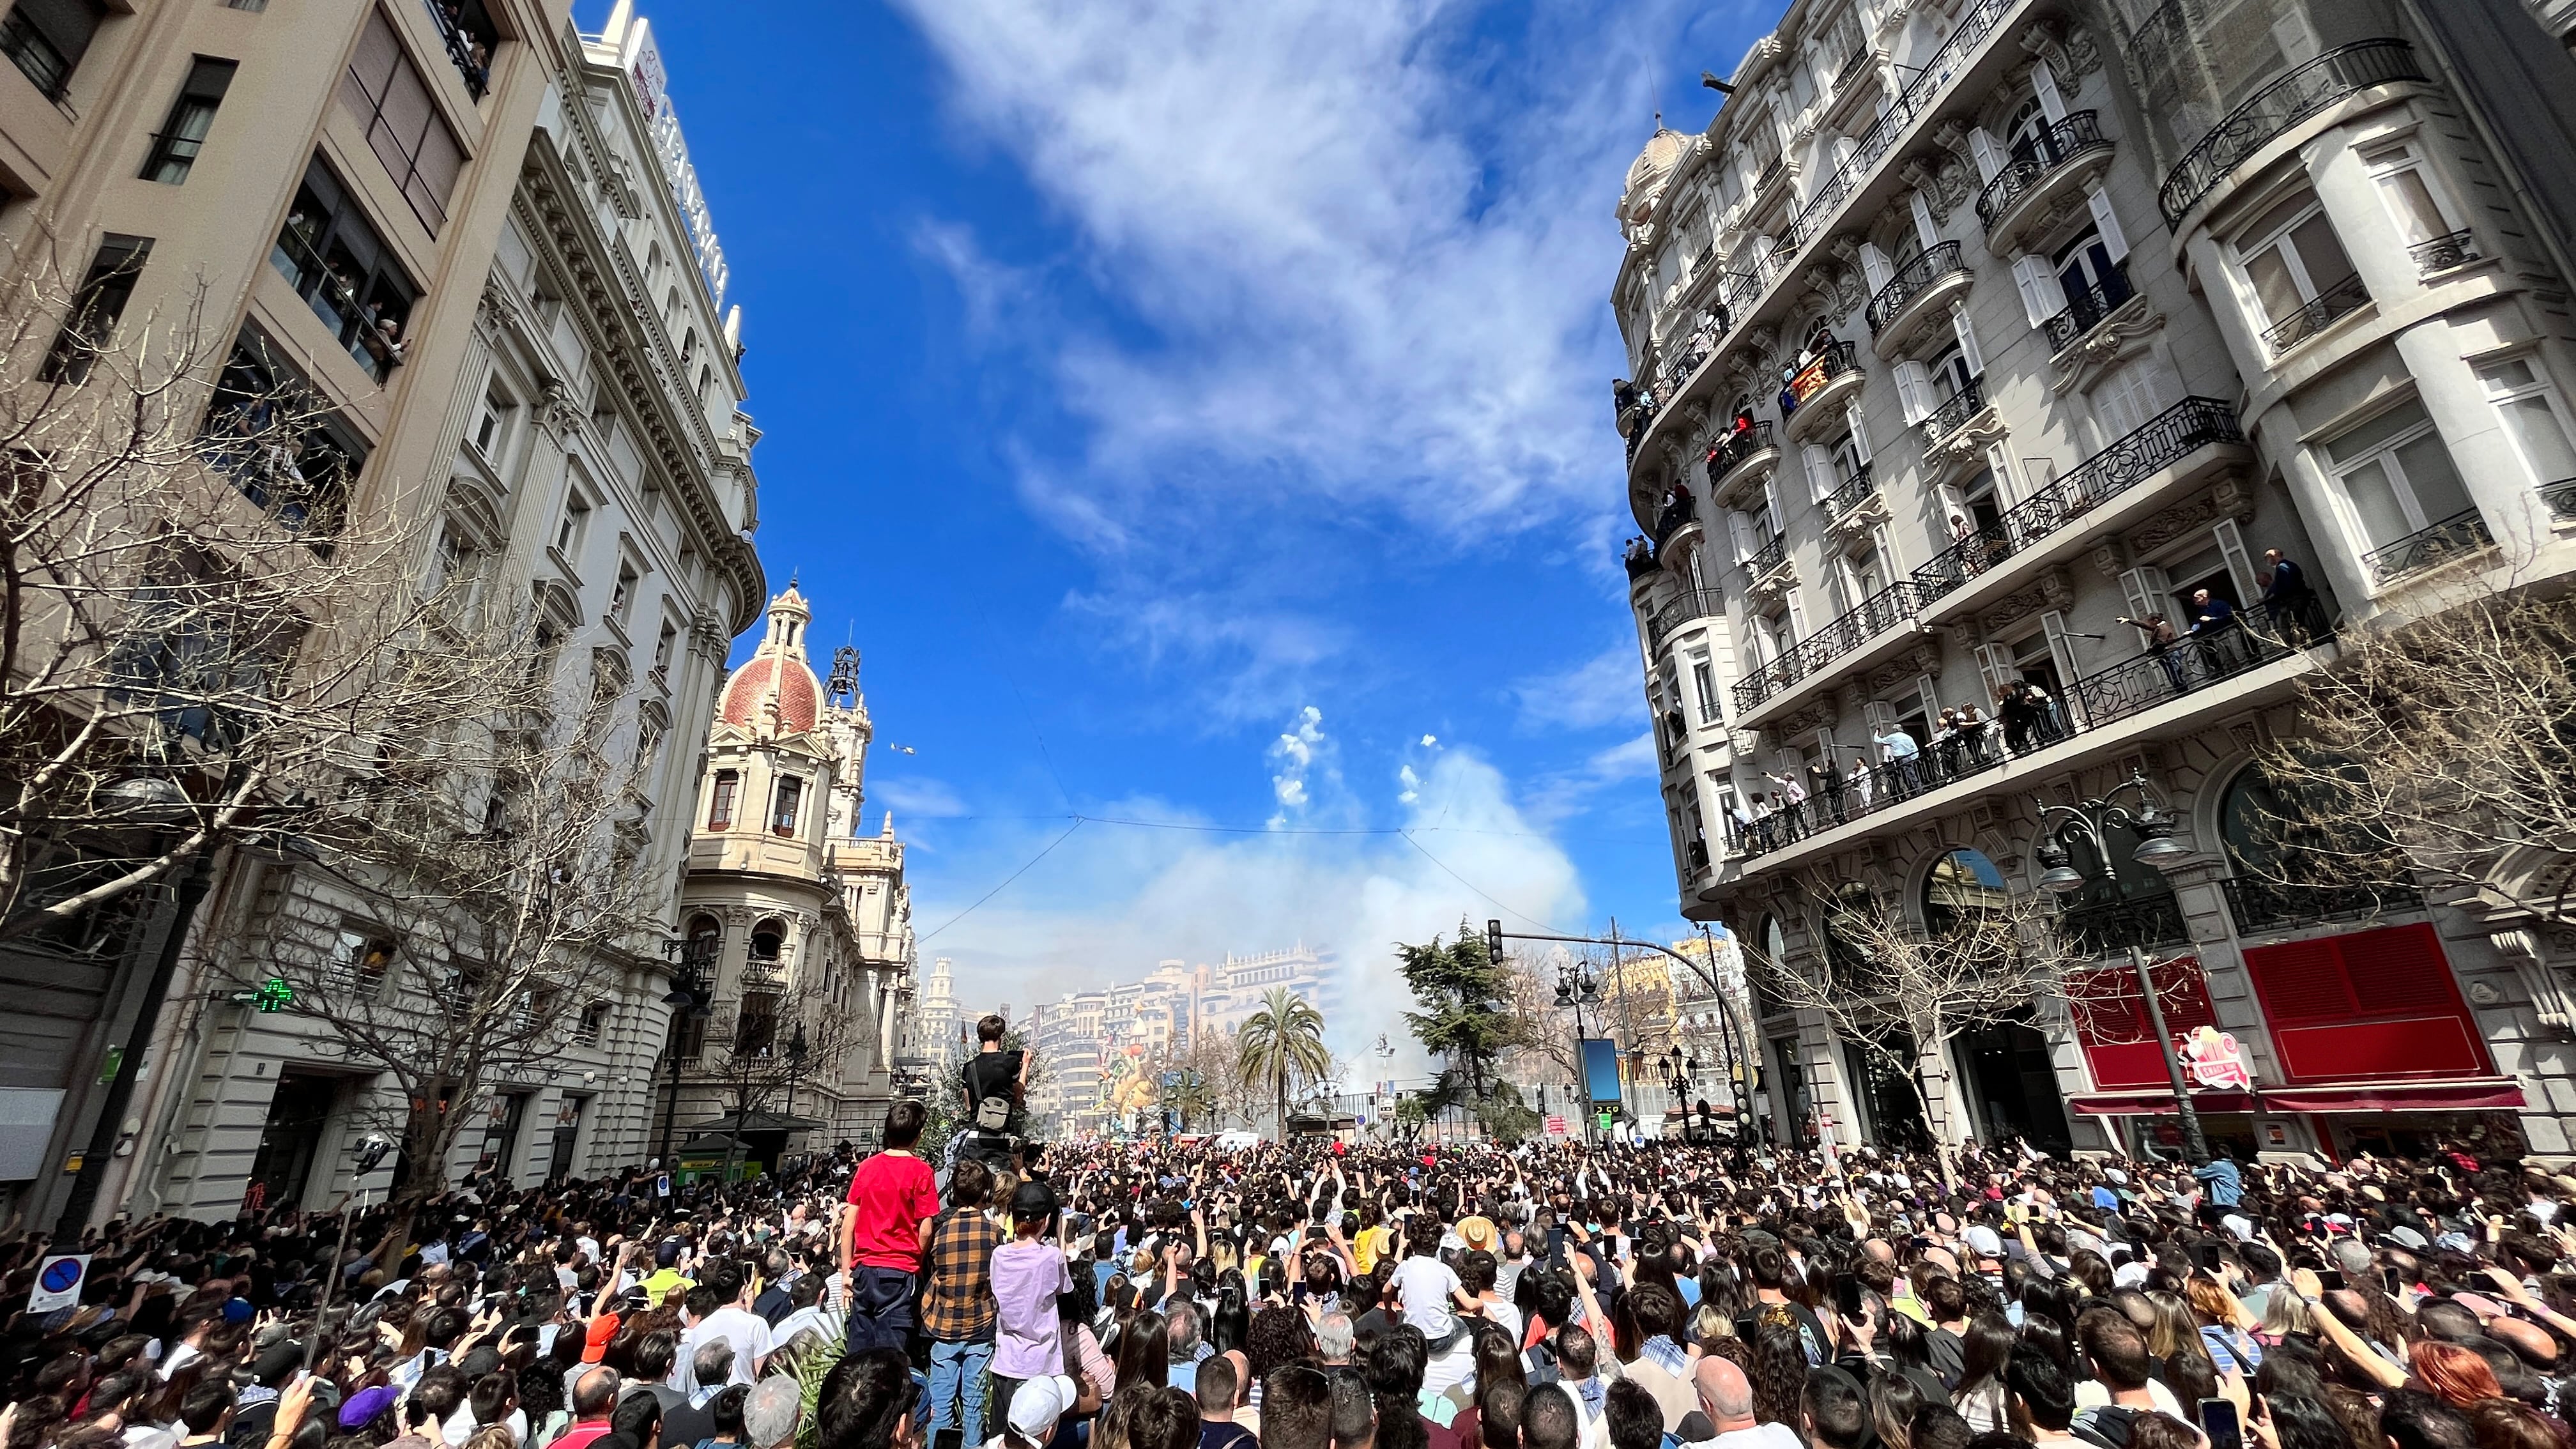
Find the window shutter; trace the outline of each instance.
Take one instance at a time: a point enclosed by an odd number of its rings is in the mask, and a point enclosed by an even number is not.
[[[1729,509],[1725,515],[1734,549],[1734,562],[1741,564],[1748,560],[1756,550],[1753,533],[1747,516],[1740,510]]]
[[[1907,359],[1897,363],[1894,372],[1903,418],[1909,426],[1921,423],[1933,409],[1931,385],[1927,366],[1919,361]]]
[[[1974,651],[1980,674],[1987,691],[1986,707],[1991,708],[1993,701],[2000,697],[2001,693],[2018,675],[2009,650],[1999,645],[1981,645]]]
[[[1846,567],[1838,562],[1828,569],[1825,582],[1829,606],[1834,617],[1838,618],[1850,611],[1853,591],[1848,580]]]
[[[1816,738],[1821,757],[1830,767],[1835,761],[1836,744],[1831,726],[1823,726],[1816,731]]]
[[[2104,190],[2097,186],[2088,193],[2088,205],[2107,252],[2114,262],[2124,260],[2129,253],[2129,247],[2115,212]]]
[[[1804,466],[1810,483],[1811,500],[1820,502],[1830,494],[1838,481],[1833,475],[1832,455],[1822,445],[1810,443],[1802,448]]]
[[[2083,672],[2077,664],[2065,617],[2061,611],[2050,610],[2042,612],[2041,621],[2044,636],[2061,681],[2067,687],[2060,693],[2072,696],[2074,683],[2083,677]],[[2077,707],[2072,697],[2061,701],[2071,710]]]
[[[2150,614],[2167,612],[2168,582],[2162,569],[2150,564],[2121,572],[2120,579],[2127,601],[2129,618],[2143,619]]]
[[[2063,97],[2055,80],[2052,69],[2043,58],[2034,63],[2032,77],[2035,94],[2044,115],[2052,125],[2065,120],[2067,112]]]
[[[1973,326],[1964,304],[1954,303],[1950,312],[1954,333],[1961,348],[1962,358],[1972,377],[1982,377],[1985,370],[1985,364],[1973,330]]]
[[[1972,129],[1968,135],[1972,159],[1980,175],[1981,183],[1991,183],[2002,168],[2002,160],[1992,139],[1981,126]]]
[[[1926,197],[1919,189],[1909,193],[1910,209],[1917,228],[1918,239],[1923,247],[1927,250],[1939,244],[1941,240]]]
[[[2009,507],[2025,496],[2018,486],[2012,469],[2008,447],[1998,442],[1986,450],[1987,471],[1993,479],[1998,506]]]
[[[2249,606],[2259,599],[2261,591],[2250,555],[2241,536],[2241,529],[2234,518],[2223,518],[2216,523],[2214,530],[2219,547],[2237,587],[2239,604]]]
[[[1790,591],[1787,601],[1787,612],[1791,643],[1797,643],[1809,637],[1801,600],[1795,591]]]
[[[2039,328],[2067,307],[2062,285],[2044,257],[2026,254],[2013,260],[2013,273],[2032,329]]]
[[[1886,286],[1893,278],[1893,266],[1884,252],[1871,243],[1864,243],[1860,249],[1860,257],[1866,286],[1873,295]]]
[[[1863,464],[1872,463],[1873,457],[1864,416],[1856,399],[1846,406],[1846,422],[1855,456]]]
[[[1893,705],[1875,700],[1866,703],[1864,707],[1864,717],[1866,725],[1873,739],[1887,735],[1897,727],[1897,717]]]
[[[1775,537],[1785,532],[1784,514],[1780,504],[1776,473],[1765,478],[1763,487],[1765,512],[1771,534]]]
[[[1937,678],[1930,674],[1918,675],[1917,689],[1927,728],[1937,729],[1940,711],[1943,707]]]

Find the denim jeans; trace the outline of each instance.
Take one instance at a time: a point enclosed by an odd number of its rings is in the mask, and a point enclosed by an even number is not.
[[[994,1343],[934,1341],[931,1346],[929,1380],[929,1433],[924,1443],[933,1443],[939,1430],[962,1427],[962,1444],[969,1446],[982,1445],[988,1437],[985,1428],[985,1380],[994,1351]]]

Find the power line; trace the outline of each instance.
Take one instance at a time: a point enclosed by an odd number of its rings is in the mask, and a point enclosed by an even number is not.
[[[1080,828],[1084,821],[1078,815],[1069,826],[1034,857],[972,904],[926,935],[919,937],[916,944],[925,943],[974,912],[1031,869]]]
[[[1552,923],[1541,921],[1506,904],[1462,876],[1422,845],[1409,831],[1399,832],[1410,845],[1450,877],[1493,906],[1524,921],[1551,932],[1559,929]]]

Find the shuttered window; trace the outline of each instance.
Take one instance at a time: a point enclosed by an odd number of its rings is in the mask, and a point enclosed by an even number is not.
[[[2286,1073],[2293,1082],[2474,1075],[2490,1070],[2474,1019],[2464,1004],[2438,938],[2429,924],[2415,923],[2245,950],[2245,962]]]
[[[340,88],[340,102],[364,128],[369,145],[387,169],[425,228],[435,237],[446,219],[448,199],[464,161],[462,147],[437,113],[428,85],[406,55],[393,27],[381,12],[373,12]]]

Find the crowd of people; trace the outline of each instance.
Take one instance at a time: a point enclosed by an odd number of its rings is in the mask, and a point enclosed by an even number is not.
[[[1933,1159],[1861,1149],[1830,1157],[1719,1143],[1455,1145],[1027,1142],[994,1128],[947,1155],[922,1151],[923,1105],[894,1104],[879,1149],[736,1185],[664,1188],[651,1173],[525,1189],[484,1182],[396,1219],[381,1207],[341,1219],[280,1209],[227,1222],[114,1222],[80,1247],[96,1255],[80,1303],[8,1320],[4,1449],[1405,1449],[2080,1449],[2576,1449],[2563,1406],[2576,1403],[2576,1179],[2447,1150],[2418,1160],[2203,1166],[1964,1149],[1951,1179]],[[40,1257],[72,1248],[27,1235],[6,1248],[5,1290],[24,1305]]]

